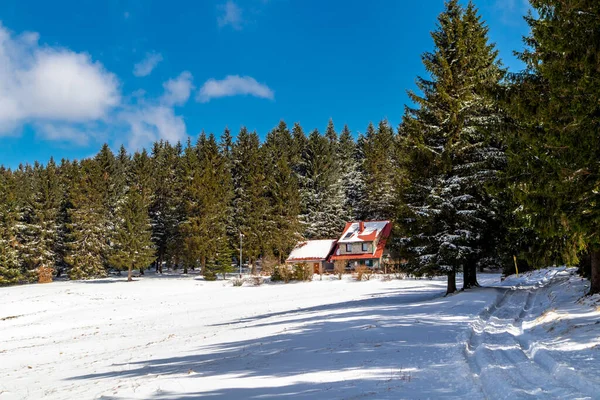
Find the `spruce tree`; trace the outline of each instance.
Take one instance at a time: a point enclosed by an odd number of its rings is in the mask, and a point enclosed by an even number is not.
[[[206,272],[207,261],[213,258],[217,251],[219,240],[225,240],[227,234],[226,230],[229,210],[227,206],[230,201],[230,178],[226,159],[220,152],[215,138],[212,134],[207,138],[205,134],[201,134],[196,147],[196,167],[192,169],[188,184],[186,186],[185,199],[186,219],[181,226],[188,260],[199,260],[202,268],[202,273]]]
[[[494,137],[494,127],[499,119],[498,112],[490,93],[502,78],[503,72],[497,59],[497,52],[487,38],[487,28],[481,20],[474,5],[470,2],[465,10],[456,0],[447,1],[445,11],[439,16],[437,28],[432,35],[436,50],[424,54],[422,59],[430,78],[418,78],[417,85],[422,93],[408,92],[417,108],[407,108],[401,128],[399,162],[410,183],[401,196],[405,205],[398,222],[404,226],[405,246],[411,266],[420,274],[448,274],[447,294],[456,291],[455,275],[462,268],[469,273],[465,288],[476,283],[475,267],[482,256],[483,239],[496,215],[494,201],[486,190],[486,184],[495,180],[498,169],[502,167],[504,156]]]
[[[600,151],[598,146],[600,121],[600,72],[598,68],[600,57],[600,2],[589,0],[560,1],[556,0],[531,0],[534,12],[526,18],[532,33],[525,39],[526,49],[519,55],[526,65],[526,70],[514,76],[509,93],[509,108],[516,134],[512,143],[509,163],[511,170],[520,172],[511,176],[515,180],[514,191],[521,206],[520,215],[538,238],[532,245],[533,250],[544,262],[576,263],[581,254],[590,254],[592,268],[590,294],[600,293],[600,239],[597,234],[600,218],[598,191],[600,172],[598,162]]]
[[[103,169],[96,159],[85,159],[79,164],[74,165],[77,171],[74,175],[69,201],[72,205],[68,212],[69,223],[67,224],[68,234],[66,261],[68,265],[68,274],[70,279],[87,279],[106,276],[107,257],[110,251],[108,238],[113,235],[112,224],[107,223],[106,218],[107,213],[104,193],[101,189],[102,184],[107,178]]]
[[[109,262],[120,270],[128,269],[128,281],[132,281],[132,269],[144,269],[155,260],[154,249],[152,241],[152,234],[147,203],[144,199],[140,182],[137,182],[131,186],[124,202],[119,209],[118,222],[114,236],[113,246]]]
[[[265,165],[267,180],[267,195],[269,200],[268,227],[270,247],[271,253],[278,258],[279,264],[286,257],[301,237],[301,226],[298,217],[300,213],[300,202],[298,178],[293,172],[292,168],[295,152],[293,139],[284,121],[281,121],[277,128],[270,132],[264,145]]]
[[[339,164],[336,159],[335,143],[323,136],[315,129],[311,133],[302,156],[302,169],[303,175],[301,179],[302,213],[301,218],[305,228],[305,237],[313,239],[335,238],[339,236],[347,219],[344,207],[344,194],[341,179],[341,173]]]
[[[396,214],[397,190],[398,186],[396,181],[397,173],[394,163],[395,138],[393,130],[385,119],[379,123],[377,131],[370,123],[362,144],[362,151],[361,176],[363,184],[363,192],[361,208],[362,219],[385,220],[392,219]]]
[[[239,243],[239,234],[244,235],[243,242],[243,257],[249,259],[254,273],[255,269],[254,262],[268,249],[270,233],[265,229],[268,222],[269,202],[266,192],[267,188],[267,178],[265,174],[264,151],[261,147],[258,135],[254,132],[250,133],[244,126],[238,134],[233,150],[234,209],[235,213],[236,239],[236,254],[240,252]]]
[[[34,267],[46,267],[55,269],[57,264],[58,258],[57,252],[59,247],[59,217],[61,202],[61,198],[59,178],[57,168],[52,158],[45,167],[36,163],[33,172],[33,195],[31,199],[32,214],[29,226],[29,234],[32,239],[29,243],[33,250],[32,261]]]
[[[344,208],[345,214],[348,219],[356,220],[362,217],[361,205],[363,204],[364,183],[362,170],[361,166],[363,161],[358,148],[347,125],[345,125],[340,135],[337,151],[337,156],[341,170],[341,183],[344,196]]]
[[[15,183],[13,175],[11,171],[0,167],[0,286],[5,285],[31,281],[34,276],[26,270],[21,258],[20,247],[18,240],[18,208]]]

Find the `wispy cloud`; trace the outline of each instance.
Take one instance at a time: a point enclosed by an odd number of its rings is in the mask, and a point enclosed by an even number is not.
[[[12,134],[26,123],[33,121],[51,122],[56,121],[80,122],[101,119],[113,108],[120,103],[119,83],[115,75],[107,71],[100,63],[93,61],[88,54],[74,52],[67,49],[38,45],[39,33],[27,32],[16,36],[0,23],[0,135]]]
[[[144,77],[150,75],[155,68],[163,59],[162,55],[160,53],[150,52],[146,54],[144,59],[138,63],[134,65],[133,74],[137,77]]]
[[[137,103],[123,108],[118,114],[117,120],[127,126],[127,147],[132,150],[139,149],[161,139],[167,140],[173,143],[184,140],[187,134],[186,126],[183,117],[175,113],[174,107],[183,105],[187,102],[194,87],[192,74],[188,71],[184,71],[177,77],[163,83],[164,93],[157,99],[146,99],[143,93],[136,93]]]
[[[229,0],[224,4],[219,5],[218,8],[219,15],[217,19],[218,25],[220,27],[224,27],[228,25],[237,30],[241,30],[243,26],[243,15],[242,10],[236,3],[231,0]]]
[[[175,107],[185,105],[194,89],[192,73],[186,71],[163,83],[163,93],[155,97],[148,96],[144,90],[136,90],[125,96],[121,95],[119,79],[86,53],[77,53],[64,48],[39,45],[39,34],[30,31],[17,36],[0,24],[0,136],[19,135],[25,126],[31,126],[39,137],[46,140],[82,146],[105,141],[117,146],[123,143],[132,151],[149,145],[154,141],[162,139],[174,142],[185,139],[187,132],[184,118],[175,112]]]
[[[164,83],[163,87],[165,91],[162,97],[162,102],[171,105],[182,105],[186,103],[190,96],[191,92],[194,88],[192,80],[193,80],[192,74],[188,71],[183,71],[177,78],[171,79]]]
[[[214,98],[226,97],[240,95],[247,95],[274,100],[274,92],[265,84],[257,82],[254,78],[247,76],[241,77],[238,75],[231,75],[222,80],[208,79],[200,89],[197,96],[197,100],[204,103],[209,101]]]

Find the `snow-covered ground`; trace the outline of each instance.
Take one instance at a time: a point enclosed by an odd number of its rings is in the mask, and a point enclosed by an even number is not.
[[[586,282],[564,269],[549,269],[500,282],[499,275],[480,275],[480,282],[488,286],[444,298],[444,279],[353,282],[331,278],[308,283],[266,284],[259,287],[233,287],[229,282],[205,282],[195,277],[166,276],[141,278],[132,283],[110,279],[82,282],[59,282],[0,289],[0,399],[132,399],[192,399],[197,398],[266,399],[295,398],[314,399],[511,398],[600,398],[600,297],[578,300],[586,290]]]

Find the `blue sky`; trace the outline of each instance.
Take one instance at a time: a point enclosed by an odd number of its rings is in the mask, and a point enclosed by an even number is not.
[[[47,161],[49,157],[74,159],[94,155],[104,141],[116,149],[123,143],[132,151],[161,138],[173,141],[196,137],[202,129],[219,135],[227,125],[236,133],[243,124],[263,136],[283,118],[287,123],[300,122],[307,133],[315,127],[323,131],[331,117],[339,131],[346,122],[354,133],[363,132],[369,122],[387,118],[395,126],[399,123],[407,100],[406,89],[414,89],[415,76],[424,74],[419,55],[433,48],[429,33],[435,26],[437,14],[443,10],[443,0],[400,1],[396,0],[355,1],[347,0],[268,0],[182,1],[104,0],[40,1],[3,0],[0,4],[0,164],[15,168],[20,162]],[[480,0],[475,2],[490,28],[490,39],[497,44],[503,63],[514,71],[522,67],[511,53],[522,48],[522,36],[528,33],[522,17],[527,11],[527,0]]]

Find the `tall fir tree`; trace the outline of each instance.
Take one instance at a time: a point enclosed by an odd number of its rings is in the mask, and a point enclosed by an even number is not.
[[[362,166],[363,159],[347,125],[345,125],[339,137],[339,141],[337,151],[337,157],[341,170],[341,183],[344,196],[344,206],[345,216],[349,219],[357,220],[361,218],[363,213],[361,207],[364,201],[364,180],[361,166]]]
[[[493,45],[488,43],[487,28],[478,15],[475,6],[470,2],[465,10],[457,0],[446,1],[446,10],[439,15],[437,28],[432,34],[435,50],[424,54],[422,60],[431,78],[418,78],[417,84],[422,94],[408,92],[417,108],[407,108],[398,142],[400,147],[400,162],[410,184],[402,195],[407,213],[400,215],[399,223],[404,225],[405,247],[412,267],[420,274],[446,273],[448,277],[447,294],[456,291],[455,274],[462,269],[467,272],[466,287],[476,284],[476,264],[481,259],[483,241],[496,214],[494,202],[484,186],[496,178],[497,170],[502,167],[504,155],[494,139],[494,127],[500,117],[490,93],[504,76]]]
[[[67,252],[65,259],[68,265],[68,275],[70,279],[87,279],[106,276],[107,272],[106,265],[106,258],[110,251],[110,243],[108,239],[113,234],[112,225],[106,222],[106,204],[103,192],[99,187],[106,178],[105,172],[96,159],[84,159],[80,165],[75,165],[77,171],[74,175],[69,201],[72,205],[68,213],[69,222],[67,226],[68,231]]]
[[[255,273],[255,262],[268,248],[268,243],[269,232],[265,229],[269,218],[269,201],[266,195],[267,189],[267,178],[265,173],[264,156],[264,151],[261,147],[258,135],[254,132],[250,133],[244,126],[239,133],[233,149],[234,209],[238,240],[240,234],[244,235],[243,242],[243,252],[242,257],[249,260]],[[236,241],[236,254],[241,250],[237,245],[240,241]]]
[[[361,154],[363,155],[361,166],[363,189],[361,209],[362,219],[385,220],[393,219],[397,211],[397,192],[398,186],[396,181],[397,173],[394,162],[395,139],[393,129],[385,119],[379,123],[377,130],[370,123],[363,141]]]
[[[295,153],[293,138],[284,121],[281,121],[277,128],[270,132],[264,145],[265,165],[267,180],[267,194],[269,201],[269,214],[268,230],[270,234],[269,240],[271,253],[278,258],[280,264],[301,237],[301,226],[298,217],[300,213],[299,185],[297,176],[292,171]]]
[[[321,135],[316,128],[309,136],[302,157],[302,170],[303,174],[301,178],[302,221],[305,226],[305,237],[312,239],[334,238],[339,236],[346,221],[344,205],[344,197],[340,167],[336,159],[335,148],[335,142]]]
[[[16,191],[16,185],[12,171],[0,167],[0,286],[20,283],[32,281],[33,275],[25,267],[21,255],[22,255],[18,238],[18,231],[19,215]]]
[[[152,240],[152,234],[150,220],[148,213],[148,202],[144,199],[143,190],[139,181],[129,185],[129,190],[123,203],[118,212],[118,221],[113,239],[114,239],[109,260],[111,264],[121,270],[128,269],[128,281],[132,281],[132,272],[135,268],[140,270],[151,264],[155,259],[155,252]]]
[[[526,70],[514,76],[509,92],[508,102],[515,135],[511,144],[509,163],[511,171],[519,171],[509,176],[517,201],[521,206],[519,213],[521,218],[535,233],[538,239],[531,243],[532,251],[542,262],[576,263],[583,253],[591,258],[591,277],[590,294],[600,293],[600,239],[597,234],[600,218],[598,186],[600,181],[600,150],[598,146],[600,122],[600,18],[600,2],[589,0],[561,1],[557,0],[532,0],[533,12],[526,18],[532,33],[525,39],[526,49],[519,56],[526,65]]]

